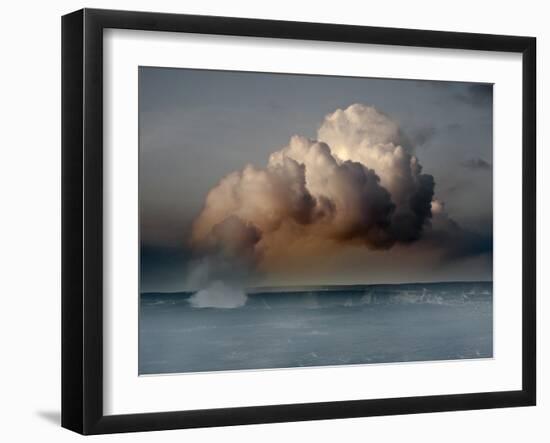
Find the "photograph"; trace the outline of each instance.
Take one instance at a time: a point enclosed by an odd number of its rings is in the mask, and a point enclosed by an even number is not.
[[[273,73],[139,66],[139,295],[139,375],[146,375],[423,362],[493,358],[493,83],[484,83]]]

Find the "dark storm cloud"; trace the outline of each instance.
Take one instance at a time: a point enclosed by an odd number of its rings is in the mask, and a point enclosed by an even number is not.
[[[419,86],[442,92],[444,94],[448,94],[447,98],[440,96],[437,97],[435,103],[449,107],[449,97],[453,100],[477,108],[484,108],[492,104],[493,94],[493,85],[486,83],[460,83],[448,81],[440,82],[419,82]]]
[[[453,122],[455,123],[448,123],[446,127],[447,131],[452,132],[456,132],[462,129],[462,125],[459,123]]]
[[[467,86],[465,91],[455,93],[454,95],[455,99],[463,103],[470,105],[474,107],[480,107],[489,105],[492,103],[493,93],[493,88],[491,84],[471,84]]]
[[[471,158],[462,162],[461,165],[462,167],[473,170],[483,170],[488,171],[492,169],[492,165],[486,161],[481,158],[477,157],[478,158]]]
[[[435,223],[432,229],[427,232],[425,239],[427,243],[442,251],[442,260],[446,262],[492,253],[493,249],[493,236],[491,231],[483,232],[476,232],[463,228],[458,224],[452,220],[447,218],[446,220]]]
[[[432,217],[431,209],[432,199],[434,195],[435,184],[433,176],[426,174],[420,174],[417,179],[417,188],[410,198],[410,212],[403,214],[395,214],[393,222],[392,231],[393,235],[396,240],[404,243],[408,243],[416,241],[422,237],[424,224]]]
[[[433,140],[437,133],[437,129],[432,126],[426,126],[409,132],[409,136],[412,145],[418,147],[425,146]]]

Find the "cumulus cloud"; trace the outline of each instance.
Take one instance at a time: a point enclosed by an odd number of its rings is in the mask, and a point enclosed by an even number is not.
[[[208,194],[202,211],[194,222],[191,242],[194,247],[206,252],[205,257],[215,257],[215,263],[223,269],[225,264],[231,268],[237,260],[238,268],[251,269],[274,251],[284,251],[285,245],[306,239],[317,242],[352,242],[373,249],[387,249],[398,243],[410,243],[419,239],[431,219],[435,184],[432,175],[422,173],[421,163],[411,152],[411,143],[392,119],[373,107],[355,103],[345,109],[339,109],[325,117],[318,131],[317,140],[293,135],[288,145],[271,154],[266,166],[262,168],[249,165],[224,177]]]
[[[431,215],[430,207],[435,185],[432,175],[422,174],[422,168],[416,156],[410,153],[411,149],[407,147],[407,139],[393,120],[373,107],[356,104],[344,110],[339,109],[326,117],[318,133],[319,138],[329,144],[334,155],[338,159],[358,162],[374,170],[380,178],[380,183],[390,194],[395,207],[390,229],[393,242],[410,242],[419,239],[424,225]]]

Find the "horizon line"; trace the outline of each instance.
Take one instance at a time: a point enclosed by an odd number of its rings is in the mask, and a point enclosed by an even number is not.
[[[409,282],[387,283],[363,283],[341,284],[320,284],[275,286],[255,286],[242,288],[248,294],[248,290],[253,290],[256,292],[261,292],[258,290],[274,290],[279,288],[283,289],[294,288],[300,288],[323,287],[325,288],[338,287],[369,286],[386,286],[409,285],[430,285],[447,283],[445,284],[468,283],[493,283],[493,280],[460,280],[438,281],[419,281]],[[148,294],[175,294],[184,292],[189,293],[198,291],[202,289],[180,289],[182,290],[168,291],[147,291],[143,292],[139,291],[139,295]]]

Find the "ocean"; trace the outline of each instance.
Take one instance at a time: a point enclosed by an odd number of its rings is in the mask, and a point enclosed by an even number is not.
[[[492,358],[493,353],[492,282],[457,282],[453,283],[430,283],[279,288],[249,290],[241,306],[230,308],[195,307],[192,292],[166,293],[143,293],[140,297],[139,340],[139,375],[234,370],[306,367],[442,360]]]

